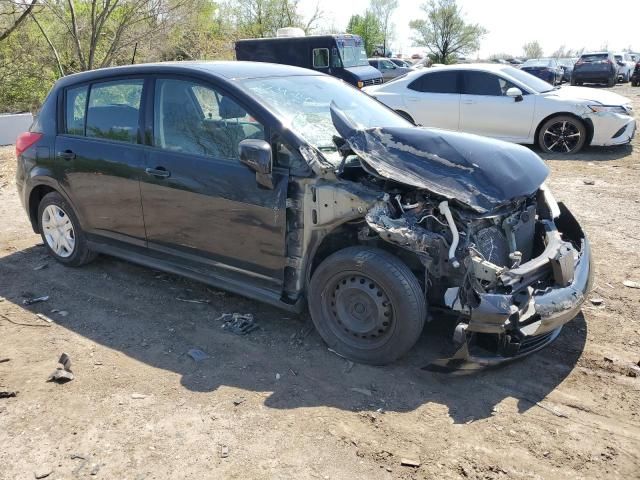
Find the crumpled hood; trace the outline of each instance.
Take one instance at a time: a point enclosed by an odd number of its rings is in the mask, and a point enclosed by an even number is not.
[[[631,103],[631,100],[619,94],[601,89],[597,89],[585,87],[573,86],[567,86],[541,94],[546,97],[557,97],[563,100],[569,99],[573,99],[577,101],[594,102],[604,105],[623,105]]]
[[[533,194],[548,176],[549,169],[539,156],[525,147],[479,136],[436,129],[412,127],[378,128],[360,129],[341,111],[332,104],[331,111],[334,125],[342,137],[361,160],[376,171],[380,176],[411,186],[428,190],[447,199],[455,199],[482,213],[490,211],[503,204],[516,198]]]

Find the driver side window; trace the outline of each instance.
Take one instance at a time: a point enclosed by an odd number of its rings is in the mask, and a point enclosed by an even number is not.
[[[264,127],[231,97],[223,95],[211,87],[185,80],[163,79],[156,81],[154,105],[154,146],[175,152],[210,156],[221,159],[238,159],[238,144],[245,139],[265,139]]]
[[[494,74],[480,71],[468,71],[464,73],[464,87],[463,94],[472,95],[495,96],[506,96],[506,93],[509,88],[515,87],[515,85],[508,81]]]

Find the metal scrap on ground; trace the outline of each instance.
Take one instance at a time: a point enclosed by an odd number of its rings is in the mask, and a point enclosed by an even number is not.
[[[49,300],[49,296],[40,296],[42,297],[30,298],[25,298],[23,301],[23,305],[30,305],[41,302],[45,302]]]
[[[259,328],[252,314],[226,313],[215,319],[223,322],[221,328],[229,331],[237,335],[245,335]]]

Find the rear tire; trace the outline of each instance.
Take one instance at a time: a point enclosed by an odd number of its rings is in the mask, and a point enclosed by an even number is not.
[[[613,77],[608,80],[607,85],[609,87],[613,87],[617,83],[616,81],[616,77]]]
[[[573,116],[563,115],[559,115],[549,119],[542,124],[538,132],[538,144],[542,151],[546,153],[574,154],[580,151],[583,147],[586,141],[587,133],[586,127],[583,122]]]
[[[328,345],[339,354],[354,361],[374,365],[384,365],[394,361],[408,352],[418,340],[424,325],[426,314],[426,303],[425,296],[416,277],[406,264],[384,250],[359,246],[354,246],[336,252],[323,261],[314,273],[310,283],[308,299],[311,316],[316,329]]]
[[[51,192],[43,197],[38,207],[38,223],[42,239],[50,255],[57,261],[65,265],[75,267],[91,262],[98,255],[89,249],[87,240],[74,211],[65,199],[57,192]]]

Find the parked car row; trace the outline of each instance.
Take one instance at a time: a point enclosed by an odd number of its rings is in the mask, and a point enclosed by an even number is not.
[[[425,126],[477,134],[521,144],[537,144],[544,152],[576,153],[585,145],[616,145],[631,142],[636,127],[630,100],[615,93],[581,87],[554,87],[521,69],[499,64],[464,64],[415,71],[387,84],[363,89],[368,93],[387,105],[412,122]]]

